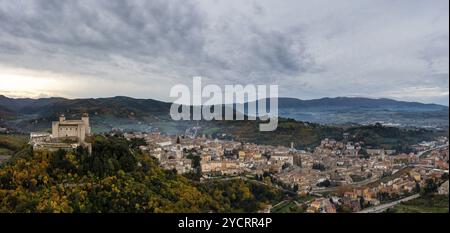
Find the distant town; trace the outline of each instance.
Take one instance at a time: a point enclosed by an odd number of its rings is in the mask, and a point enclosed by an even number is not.
[[[321,141],[320,145],[309,151],[295,149],[294,142],[290,147],[261,145],[229,140],[221,140],[197,134],[195,128],[189,128],[184,135],[164,135],[156,129],[151,132],[126,132],[116,129],[106,134],[122,137],[129,141],[134,140],[140,141],[139,150],[157,159],[161,167],[189,177],[196,182],[207,182],[211,180],[219,180],[242,179],[279,189],[297,198],[285,200],[277,204],[268,206],[259,212],[273,212],[281,206],[289,205],[308,213],[365,212],[383,212],[400,203],[420,197],[424,190],[431,189],[440,194],[448,195],[449,142],[447,137],[439,137],[434,140],[412,145],[415,151],[408,154],[382,148],[363,149],[364,141],[355,141],[353,135],[346,133],[341,142],[328,137]],[[80,120],[68,120],[62,115],[52,125],[52,133],[34,132],[30,134],[30,143],[35,150],[73,150],[80,146],[93,150],[87,139],[92,136],[88,115],[84,114]]]

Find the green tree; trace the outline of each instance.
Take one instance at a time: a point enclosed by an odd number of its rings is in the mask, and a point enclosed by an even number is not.
[[[424,194],[428,194],[437,192],[438,186],[434,180],[435,179],[427,179],[425,182],[424,189],[423,187],[423,192]]]

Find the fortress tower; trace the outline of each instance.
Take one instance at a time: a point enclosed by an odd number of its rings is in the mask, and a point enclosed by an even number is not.
[[[89,124],[89,116],[85,113],[80,120],[67,120],[64,115],[60,115],[59,121],[52,122],[52,138],[57,139],[61,139],[70,138],[75,139],[79,142],[85,142],[85,137],[90,135],[91,131]]]

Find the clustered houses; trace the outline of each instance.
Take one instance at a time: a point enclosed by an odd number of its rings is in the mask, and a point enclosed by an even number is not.
[[[294,156],[296,168],[294,169],[276,174],[277,178],[285,183],[294,183],[298,185],[300,192],[305,193],[317,191],[332,186],[338,186],[356,183],[361,181],[374,180],[380,177],[385,172],[393,169],[393,161],[385,157],[386,151],[382,149],[375,149],[371,152],[373,156],[365,157],[358,156],[361,149],[362,142],[341,142],[331,139],[324,139],[319,146],[315,148],[313,153],[301,151],[297,151],[298,156]],[[319,187],[320,182],[325,185]]]
[[[435,143],[423,143],[415,147],[427,150],[433,149],[426,156],[421,152],[406,154],[398,154],[394,151],[380,148],[366,149],[364,156],[361,152],[364,142],[353,142],[349,141],[341,142],[331,139],[325,139],[311,152],[296,150],[293,146],[289,147],[261,145],[224,140],[211,139],[206,137],[194,137],[164,136],[157,132],[144,134],[140,133],[123,134],[127,138],[143,138],[148,143],[140,148],[159,160],[162,167],[169,170],[175,169],[180,174],[192,172],[200,173],[204,178],[227,175],[252,175],[257,178],[270,174],[272,181],[277,180],[276,185],[282,184],[286,187],[299,187],[294,190],[301,194],[314,194],[333,189],[332,193],[336,193],[337,187],[360,187],[338,194],[332,198],[319,198],[309,203],[307,212],[336,212],[336,208],[344,208],[351,211],[359,211],[364,207],[377,205],[385,198],[397,197],[406,195],[416,191],[417,187],[422,187],[427,179],[439,179],[444,173],[448,173],[448,140],[441,138]],[[388,175],[391,179],[384,181]]]
[[[448,160],[449,156],[448,145],[448,141],[441,141],[433,145],[435,149],[431,151],[427,156],[419,156],[416,154],[402,154],[385,158],[372,167],[369,163],[368,169],[373,171],[381,168],[386,173],[391,173],[390,179],[381,179],[377,182],[371,183],[360,188],[356,188],[342,193],[338,193],[330,199],[330,203],[336,208],[345,208],[353,212],[357,212],[366,207],[379,205],[381,201],[385,201],[400,198],[415,193],[426,186],[428,180],[439,181],[445,173],[448,177]],[[325,206],[330,205],[323,198],[319,198],[309,203],[307,212],[326,212]],[[438,192],[441,194],[448,194],[448,180],[439,187]],[[374,154],[381,155],[386,154],[386,151],[377,151],[370,151]],[[335,211],[331,208],[328,208],[331,214]],[[422,149],[429,150],[434,148],[424,148]],[[382,161],[384,166],[379,166]]]
[[[324,154],[336,156],[342,156],[344,155],[348,157],[356,157],[361,149],[361,143],[359,142],[353,143],[355,142],[349,141],[345,142],[341,142],[331,139],[325,138],[327,139],[322,140],[320,146],[316,147],[314,153],[315,154]]]
[[[125,133],[124,137],[128,139],[137,138],[143,138],[148,144],[139,148],[147,152],[159,160],[160,164],[166,169],[176,169],[179,174],[192,172],[196,169],[200,169],[203,175],[207,176],[248,174],[261,175],[265,172],[278,173],[294,166],[294,157],[300,156],[297,152],[291,149],[283,147],[263,146],[248,143],[244,144],[239,142],[222,140],[214,140],[204,137],[195,137],[164,136],[157,132],[151,133]],[[198,168],[194,168],[193,159],[196,156],[200,158],[200,163]]]
[[[329,199],[325,198],[318,198],[311,202],[309,206],[306,211],[308,213],[336,213],[336,209]]]
[[[180,137],[169,137],[161,136],[159,132],[143,133],[124,133],[124,137],[129,140],[137,138],[145,140],[147,145],[140,146],[141,151],[150,153],[153,157],[157,158],[160,163],[162,167],[168,170],[176,170],[180,174],[188,173],[193,171],[192,160],[185,156],[185,151],[193,148],[183,143],[182,145]]]
[[[420,161],[418,161],[418,166],[424,167],[433,168],[444,170],[448,170],[449,168],[448,159],[449,161],[449,152],[447,148],[440,148],[442,149],[432,151],[424,158],[420,159]]]
[[[141,133],[123,134],[127,138],[139,137],[146,139],[147,145],[140,148],[146,151],[159,160],[162,166],[168,169],[175,169],[180,173],[185,173],[193,171],[192,160],[194,156],[200,157],[199,167],[204,175],[229,175],[247,173],[260,175],[266,172],[273,174],[275,178],[287,184],[297,184],[302,192],[313,192],[324,188],[316,185],[328,179],[333,186],[337,186],[378,179],[385,173],[396,171],[411,164],[418,166],[430,167],[448,170],[448,151],[433,152],[428,157],[420,159],[415,153],[393,155],[395,151],[376,148],[367,150],[368,157],[357,156],[364,142],[341,142],[331,139],[324,139],[318,147],[312,152],[301,151],[293,148],[262,145],[223,140],[211,139],[204,137],[190,137],[164,136],[157,132],[145,134]],[[440,146],[449,142],[441,139]]]
[[[319,213],[317,212],[335,213],[336,208],[343,207],[353,212],[359,211],[366,207],[379,205],[383,201],[394,199],[412,194],[417,192],[426,185],[426,180],[430,179],[439,180],[444,172],[420,167],[409,168],[404,170],[410,170],[395,178],[385,182],[381,182],[377,185],[371,185],[367,187],[357,188],[338,194],[328,199],[318,198],[308,204],[307,212]],[[438,193],[442,194],[448,194],[448,180],[439,187]]]

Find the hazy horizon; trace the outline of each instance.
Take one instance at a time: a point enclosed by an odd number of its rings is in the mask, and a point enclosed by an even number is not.
[[[81,99],[99,99],[110,98],[123,97],[135,99],[154,100],[162,102],[172,103],[174,101],[168,101],[160,99],[154,98],[144,98],[122,95],[110,96],[88,97],[74,97],[52,96],[48,96],[26,97],[18,97],[10,96],[3,94],[0,91],[0,96],[3,96],[12,99],[35,99],[56,98],[60,98],[72,100]],[[277,97],[279,98],[292,99],[296,99],[304,101],[316,100],[330,98],[330,99],[341,98],[356,98],[371,99],[375,100],[380,99],[387,99],[396,101],[407,102],[411,102],[409,103],[415,102],[423,104],[434,104],[449,107],[449,105],[436,103],[431,103],[415,101],[408,101],[393,99],[394,98],[376,97],[354,96],[342,96],[328,97],[326,96],[318,98],[306,99],[302,99],[294,97],[282,96]]]

